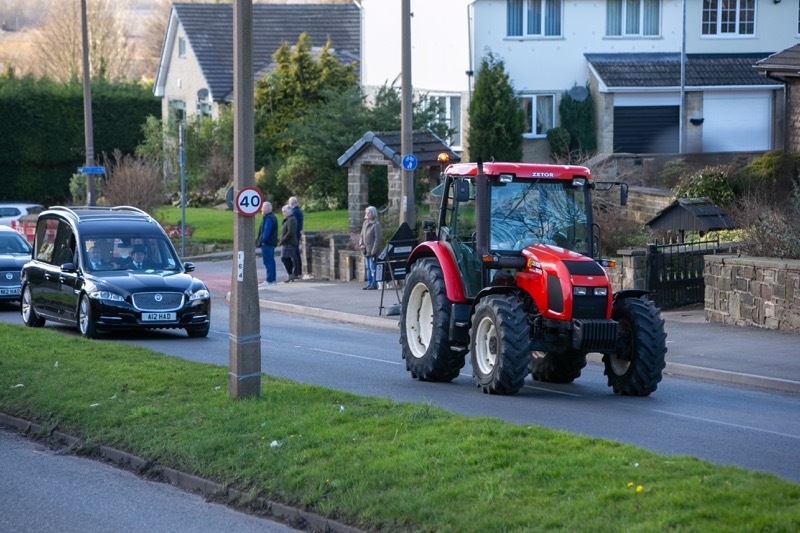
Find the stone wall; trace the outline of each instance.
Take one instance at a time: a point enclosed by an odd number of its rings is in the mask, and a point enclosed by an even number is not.
[[[713,322],[793,332],[800,332],[800,260],[786,260],[752,257],[740,257],[731,255],[705,256],[705,317],[709,322]]]

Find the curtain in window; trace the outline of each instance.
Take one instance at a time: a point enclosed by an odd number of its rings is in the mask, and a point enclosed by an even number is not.
[[[507,35],[512,36],[522,36],[523,6],[523,0],[507,0]]]
[[[537,116],[536,125],[536,134],[543,135],[547,133],[547,131],[553,127],[553,107],[553,97],[549,95],[545,95],[536,97],[536,112]]]
[[[453,130],[451,138],[451,145],[457,146],[461,146],[461,97],[450,97],[450,125]]]
[[[622,35],[622,28],[621,24],[622,16],[622,0],[607,0],[607,6],[606,35],[611,36],[618,36]]]
[[[660,19],[660,0],[644,0],[643,7],[643,35],[652,36],[659,35]]]
[[[640,33],[639,24],[640,19],[639,4],[640,0],[626,0],[626,10],[625,33],[628,35],[637,35]]]
[[[546,0],[545,27],[545,35],[550,36],[557,36],[561,35],[561,0]]]
[[[542,10],[541,6],[542,0],[527,0],[527,35],[541,35],[542,31],[542,23],[541,18],[542,14]]]

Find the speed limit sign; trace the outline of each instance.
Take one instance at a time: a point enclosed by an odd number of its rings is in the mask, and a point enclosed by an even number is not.
[[[260,191],[254,187],[247,187],[238,191],[236,198],[236,206],[239,213],[245,216],[253,216],[257,214],[261,208],[263,201]]]

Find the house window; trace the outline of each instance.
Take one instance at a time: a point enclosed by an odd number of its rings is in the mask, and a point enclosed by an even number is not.
[[[439,121],[447,124],[450,129],[453,130],[451,135],[446,140],[450,146],[457,147],[461,147],[461,100],[460,96],[437,96],[440,110],[439,115]]]
[[[168,106],[169,104],[169,115],[170,119],[175,121],[180,122],[184,121],[186,116],[186,105],[185,101],[181,100],[170,100]]]
[[[178,54],[179,58],[185,58],[186,56],[186,39],[183,37],[179,37],[178,40]]]
[[[211,108],[211,104],[208,102],[197,102],[197,115],[202,118],[203,117],[210,117],[212,109]]]
[[[702,35],[722,36],[755,35],[755,0],[704,0],[702,15]]]
[[[660,0],[607,0],[607,6],[606,35],[611,36],[656,36],[660,34]]]
[[[549,130],[554,127],[555,103],[555,97],[551,94],[546,94],[542,95],[524,95],[520,98],[525,115],[525,127],[523,134],[527,137],[536,137],[545,136]]]
[[[561,36],[562,0],[507,0],[507,36]]]

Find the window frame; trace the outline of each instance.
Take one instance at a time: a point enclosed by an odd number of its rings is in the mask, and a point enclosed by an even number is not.
[[[506,0],[506,38],[520,39],[554,39],[563,38],[564,12],[564,0]],[[539,23],[540,27],[538,32],[530,32],[531,25],[536,23],[532,18],[531,6],[536,2],[540,2]],[[549,20],[554,14],[547,14],[551,9],[555,9],[557,17],[557,33],[548,33],[548,26],[554,23]]]
[[[647,13],[646,4],[649,0],[637,0],[639,14],[637,23],[638,27],[636,32],[629,31],[628,24],[628,5],[631,0],[606,0],[606,24],[605,37],[614,39],[633,38],[641,38],[645,39],[658,38],[662,36],[662,20],[663,4],[662,0],[653,0],[657,3],[656,12],[658,18],[655,33],[645,33],[647,28],[646,19]],[[612,18],[612,4],[618,4],[619,14],[619,21],[617,21],[619,26],[619,33],[610,33]]]
[[[180,36],[177,38],[178,44],[178,58],[183,59],[187,58],[186,57],[186,39],[184,36]]]
[[[529,139],[537,139],[546,138],[547,132],[551,129],[556,127],[556,93],[523,93],[518,96],[521,102],[526,118],[525,130],[522,137]],[[545,129],[541,134],[536,131],[535,123],[538,123],[539,107],[538,100],[543,97],[548,97],[551,99],[550,108],[551,115],[549,128]],[[531,110],[535,110],[536,114],[528,112],[527,102],[530,102]]]
[[[755,38],[757,23],[757,0],[733,0],[736,4],[734,10],[736,19],[732,22],[724,20],[724,0],[703,0],[701,11],[701,37],[718,39],[733,38]],[[724,25],[733,25],[735,32],[723,32]],[[742,25],[748,25],[751,29],[751,33],[741,33]],[[746,12],[752,12],[752,19],[748,21],[741,16]]]

